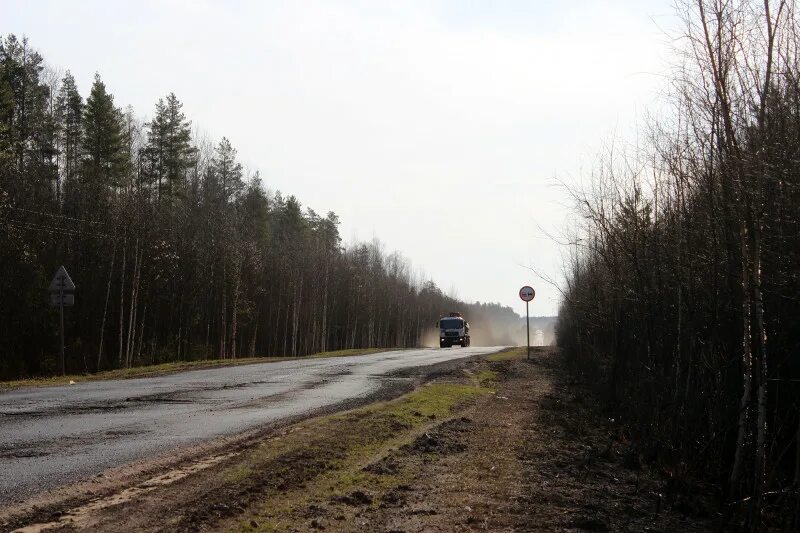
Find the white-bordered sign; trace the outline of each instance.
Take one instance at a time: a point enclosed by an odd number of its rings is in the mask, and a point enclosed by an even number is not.
[[[61,266],[56,273],[49,287],[50,292],[69,291],[73,291],[77,288],[71,279],[64,266]]]
[[[529,302],[533,300],[535,296],[535,290],[529,286],[525,286],[520,289],[519,294],[520,298],[524,301]]]

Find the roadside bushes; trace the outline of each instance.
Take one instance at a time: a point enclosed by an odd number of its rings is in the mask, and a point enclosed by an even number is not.
[[[583,223],[575,237],[557,329],[557,341],[577,370],[602,376],[608,397],[639,442],[666,461],[675,475],[712,477],[724,486],[735,519],[750,530],[766,526],[793,529],[800,525],[800,329],[800,33],[795,5],[787,2],[711,2],[702,0],[680,6],[686,29],[678,51],[682,62],[674,69],[668,110],[652,127],[646,148],[620,155],[613,153],[599,165],[588,190],[572,191]]]

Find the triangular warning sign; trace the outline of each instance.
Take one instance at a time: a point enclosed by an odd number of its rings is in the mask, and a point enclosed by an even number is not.
[[[54,292],[61,291],[73,291],[76,287],[63,265],[58,270],[50,284],[49,290]]]

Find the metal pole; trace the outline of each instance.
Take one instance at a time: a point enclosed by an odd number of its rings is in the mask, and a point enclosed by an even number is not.
[[[60,306],[59,304],[60,310],[60,359],[62,375],[66,375],[65,370],[65,363],[64,330],[64,299],[63,288],[59,289]]]
[[[530,357],[530,345],[529,322],[529,303],[530,302],[526,301],[526,321],[527,343],[527,358],[529,361]]]

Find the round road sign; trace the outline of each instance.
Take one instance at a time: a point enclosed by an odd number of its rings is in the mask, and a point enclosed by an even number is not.
[[[535,290],[529,286],[525,286],[520,289],[519,294],[520,298],[524,301],[529,302],[533,300],[535,296]]]

